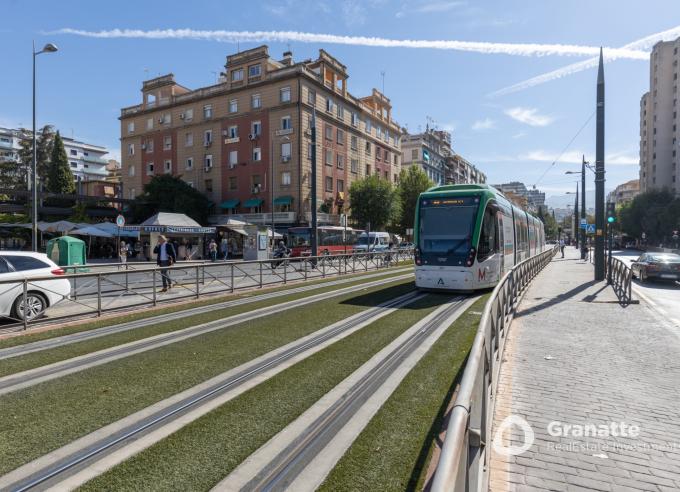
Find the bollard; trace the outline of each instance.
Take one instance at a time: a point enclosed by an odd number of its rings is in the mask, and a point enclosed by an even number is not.
[[[230,265],[230,277],[231,293],[233,293],[235,289],[234,280],[234,265],[232,262]]]
[[[126,262],[125,267],[125,287],[126,293],[129,289],[128,274],[128,265]]]
[[[98,316],[101,316],[102,312],[101,288],[101,273],[97,273],[97,300],[98,306],[97,310],[98,312]]]
[[[156,274],[156,269],[155,267],[152,271],[152,290],[153,306],[156,306],[157,304]]]
[[[73,296],[74,300],[77,300],[77,276],[75,277],[73,277],[73,284],[74,294]],[[78,272],[73,272],[76,273]]]
[[[199,269],[199,265],[196,265],[195,284],[196,291],[195,298],[198,299],[199,297]],[[205,268],[203,265],[203,277]]]
[[[263,264],[260,260],[259,265],[259,287],[262,288],[263,286]]]
[[[322,278],[325,278],[326,276],[326,262],[322,260]]]
[[[287,282],[287,269],[288,265],[285,263],[285,259],[284,262],[284,275],[283,280],[284,286]]]
[[[27,306],[27,279],[23,279],[23,316],[24,330],[27,330],[28,325]]]

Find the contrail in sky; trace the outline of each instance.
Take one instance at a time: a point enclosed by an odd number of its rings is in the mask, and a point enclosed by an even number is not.
[[[51,32],[51,34],[69,34],[96,38],[181,39],[207,40],[232,43],[241,42],[286,42],[321,43],[378,47],[431,49],[450,50],[491,54],[503,54],[517,56],[590,56],[599,54],[599,47],[576,45],[555,44],[478,42],[449,40],[407,40],[357,36],[347,36],[289,31],[235,31],[213,30],[173,29],[152,30],[116,29],[97,31],[90,31],[66,28]],[[605,53],[609,60],[621,58],[644,60],[648,59],[648,53],[642,50],[622,48],[605,48]]]
[[[593,58],[572,64],[566,66],[531,78],[493,92],[488,96],[499,96],[519,91],[554,80],[594,67],[598,66],[598,56]],[[680,36],[680,25],[671,29],[650,35],[627,44],[621,49],[642,50],[647,50],[652,48],[657,42],[673,40]],[[605,61],[611,61],[610,53],[605,49],[604,54]],[[648,53],[645,59],[650,58]]]

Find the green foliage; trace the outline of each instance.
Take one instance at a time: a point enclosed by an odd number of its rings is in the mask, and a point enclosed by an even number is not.
[[[136,198],[132,205],[133,222],[138,223],[147,219],[158,212],[172,212],[185,214],[201,224],[205,224],[207,220],[209,201],[203,194],[190,186],[179,177],[167,174],[153,177],[149,183],[145,185],[143,193]]]
[[[399,231],[404,234],[407,229],[414,227],[415,213],[417,203],[420,193],[424,192],[434,184],[428,177],[426,173],[417,165],[411,165],[406,169],[402,169],[399,179],[399,183],[397,187],[397,192],[401,207],[401,211],[399,223]]]
[[[74,176],[70,168],[64,145],[58,131],[54,138],[52,148],[51,157],[48,168],[47,181],[47,191],[54,193],[65,194],[75,194],[75,187]]]
[[[90,222],[90,218],[87,213],[87,207],[85,203],[80,202],[76,204],[73,208],[72,214],[68,220],[79,223],[86,223]]]
[[[621,229],[625,234],[641,239],[643,231],[649,243],[655,243],[667,242],[674,230],[680,229],[680,198],[676,198],[669,190],[651,190],[635,197],[632,202],[620,208],[617,213]]]
[[[399,211],[398,196],[396,191],[388,180],[382,179],[376,174],[356,181],[350,186],[349,193],[352,219],[357,226],[363,228],[370,222],[370,228],[375,231],[384,229],[389,223],[398,217]]]
[[[538,211],[537,216],[544,224],[544,229],[546,238],[558,238],[558,225],[555,219],[552,214],[548,212],[547,208],[541,206]]]
[[[47,177],[48,173],[48,167],[51,155],[54,135],[54,129],[51,125],[46,125],[41,129],[37,130],[36,134],[37,164],[37,173],[39,182]],[[33,156],[33,151],[32,138],[27,138],[21,141],[21,149],[19,152],[20,164],[21,166],[20,171],[22,179],[21,183],[26,183],[28,170],[32,168]]]

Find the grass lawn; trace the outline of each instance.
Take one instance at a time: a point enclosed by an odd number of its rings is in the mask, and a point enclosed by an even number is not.
[[[33,342],[81,332],[112,325],[145,319],[163,314],[178,312],[197,307],[210,305],[222,302],[290,289],[302,286],[328,283],[343,278],[355,277],[359,280],[363,275],[378,273],[374,269],[365,272],[340,276],[332,276],[322,279],[304,282],[292,282],[287,285],[271,288],[255,289],[244,292],[218,296],[212,293],[210,298],[188,302],[183,298],[180,305],[170,305],[155,310],[140,309],[134,313],[117,316],[107,317],[103,319],[37,332],[28,331],[17,336],[0,339],[0,349],[21,345]],[[382,270],[386,276],[398,275],[402,273],[396,273],[392,270]],[[377,280],[373,278],[365,281]],[[343,284],[344,287],[352,284]]]
[[[96,338],[6,359],[0,360],[0,377],[49,364],[155,335],[166,333],[265,307],[318,294],[352,286],[360,287],[362,283],[380,279],[373,278],[368,280],[358,280],[339,286],[326,286],[322,284],[316,289],[232,307],[211,311],[174,320],[150,325]],[[389,283],[391,277],[400,274],[393,274],[383,278]]]
[[[246,458],[385,346],[441,303],[442,297],[430,295],[423,299],[383,318],[297,364],[190,424],[179,431],[86,484],[82,489],[87,491],[110,490],[126,490],[133,491],[151,488],[155,490],[208,490],[228,474]]]
[[[370,289],[357,288],[356,292],[289,311],[243,323],[226,330],[220,330],[56,379],[0,397],[2,412],[2,424],[0,434],[0,475],[88,433],[270,351],[328,325],[412,290],[413,281],[402,281]]]
[[[370,422],[320,487],[320,491],[362,491],[371,490],[390,491],[423,490],[425,474],[435,440],[441,428],[445,411],[457,378],[462,374],[463,366],[477,330],[481,317],[481,313],[488,298],[488,293],[473,304],[462,316],[457,319],[413,369]]]

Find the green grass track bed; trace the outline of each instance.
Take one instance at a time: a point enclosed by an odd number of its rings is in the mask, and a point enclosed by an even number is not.
[[[144,451],[86,484],[82,489],[87,491],[110,490],[208,490],[228,474],[246,458],[384,347],[441,303],[442,297],[430,295],[413,304],[388,315],[291,367],[240,396],[218,408]]]
[[[0,475],[90,432],[197,384],[328,325],[412,290],[413,282],[403,281],[369,289],[358,288],[355,292],[295,309],[243,323],[225,330],[216,331],[49,381],[0,397],[2,420],[0,427]]]
[[[100,337],[11,358],[0,360],[0,377],[31,369],[86,354],[156,335],[171,332],[261,308],[322,293],[353,286],[360,288],[365,281],[357,279],[357,281],[337,286],[327,286],[319,285],[318,289],[284,296],[217,310],[178,319],[168,322],[159,323]],[[394,275],[383,278],[387,281]],[[380,280],[374,278],[366,281]]]

